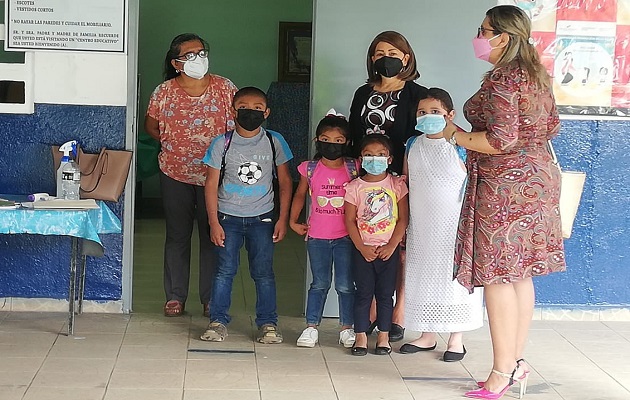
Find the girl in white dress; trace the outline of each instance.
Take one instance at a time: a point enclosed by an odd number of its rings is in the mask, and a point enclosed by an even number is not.
[[[482,290],[471,294],[453,278],[454,247],[462,200],[462,191],[466,177],[466,169],[457,148],[443,139],[443,130],[446,124],[445,118],[454,119],[453,100],[444,89],[430,88],[427,98],[420,100],[417,110],[417,130],[425,134],[410,138],[407,143],[403,174],[408,176],[410,216],[406,242],[407,254],[405,269],[405,326],[410,330],[423,332],[419,338],[402,346],[399,351],[404,354],[433,350],[437,347],[436,332],[450,332],[447,348],[443,356],[444,361],[460,361],[466,353],[462,332],[477,329],[483,325],[482,301]]]

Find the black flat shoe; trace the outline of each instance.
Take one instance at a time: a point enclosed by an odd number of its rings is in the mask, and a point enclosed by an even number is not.
[[[404,334],[405,328],[397,324],[393,323],[392,324],[389,333],[389,341],[392,342],[396,342],[401,340],[404,338]]]
[[[411,354],[423,351],[430,351],[434,350],[437,346],[437,342],[431,347],[421,347],[408,343],[402,345],[399,350],[401,354]]]
[[[446,362],[450,362],[461,361],[464,357],[467,352],[464,345],[462,353],[447,351],[444,352],[443,357],[443,361]]]
[[[364,356],[368,354],[368,350],[367,347],[354,347],[354,345],[351,349],[351,355],[356,356]]]
[[[377,346],[375,349],[375,355],[386,355],[390,354],[392,350],[391,347],[383,346]]]
[[[366,332],[367,335],[371,335],[374,331],[377,326],[377,321],[373,321],[375,322],[371,322]]]

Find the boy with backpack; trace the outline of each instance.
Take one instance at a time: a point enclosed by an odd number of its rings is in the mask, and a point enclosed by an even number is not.
[[[233,106],[236,113],[236,129],[217,137],[210,145],[203,161],[208,166],[205,190],[211,240],[216,247],[217,262],[210,307],[210,324],[200,339],[207,341],[223,341],[227,335],[226,325],[231,321],[229,313],[233,280],[238,269],[240,250],[244,242],[247,250],[250,274],[255,283],[256,291],[256,323],[258,327],[257,341],[261,343],[281,343],[283,338],[277,324],[275,276],[273,270],[273,256],[274,244],[282,240],[286,234],[292,190],[292,182],[287,163],[293,156],[284,138],[279,133],[260,127],[270,113],[266,95],[262,90],[254,87],[244,87],[234,95]],[[275,207],[274,197],[279,206]],[[279,212],[277,218],[274,208]]]

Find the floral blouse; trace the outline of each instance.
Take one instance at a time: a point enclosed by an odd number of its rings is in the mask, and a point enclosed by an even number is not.
[[[150,99],[147,112],[148,116],[158,121],[159,126],[161,150],[158,157],[160,170],[166,175],[180,182],[201,186],[205,185],[206,166],[201,162],[213,138],[230,130],[234,129],[234,115],[232,105],[232,100],[237,88],[230,80],[217,75],[210,75],[210,82],[206,90],[201,96],[195,97],[188,95],[174,79],[163,82],[154,91]]]

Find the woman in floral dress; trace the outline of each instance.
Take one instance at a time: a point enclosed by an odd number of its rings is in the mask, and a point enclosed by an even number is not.
[[[471,133],[457,131],[450,121],[444,132],[445,139],[467,148],[468,180],[456,239],[455,278],[471,292],[477,287],[483,287],[491,333],[494,359],[492,371],[481,389],[466,393],[467,398],[500,398],[515,381],[524,389],[529,371],[521,358],[534,308],[534,289],[532,277],[565,270],[565,263],[559,211],[560,173],[553,165],[546,141],[557,135],[560,124],[548,76],[533,45],[529,18],[520,8],[513,6],[497,6],[488,11],[473,42],[476,56],[493,64],[493,68],[485,75],[480,90],[464,105],[464,113],[473,128]]]

